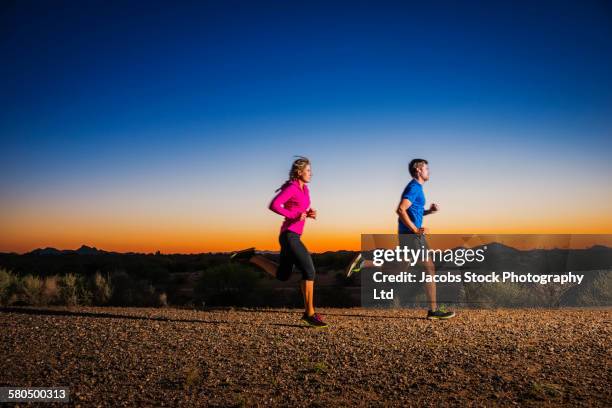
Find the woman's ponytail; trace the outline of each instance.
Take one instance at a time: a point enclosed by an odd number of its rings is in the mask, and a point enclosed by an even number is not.
[[[284,182],[282,186],[278,188],[275,192],[282,190],[286,186],[293,181],[298,179],[300,176],[300,172],[304,170],[310,163],[309,159],[303,156],[293,156],[297,157],[292,164],[291,168],[289,172],[289,179]]]

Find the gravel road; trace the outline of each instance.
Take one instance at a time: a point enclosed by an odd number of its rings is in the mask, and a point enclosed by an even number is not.
[[[266,309],[196,310],[133,308],[12,308],[0,309],[0,340],[2,356],[0,386],[69,386],[73,405],[88,406],[434,406],[444,405],[529,406],[612,406],[611,320],[612,309],[584,310],[466,310],[450,321],[430,321],[423,319],[424,311],[413,310],[319,309],[331,326],[326,329],[313,329],[301,326],[299,310]]]

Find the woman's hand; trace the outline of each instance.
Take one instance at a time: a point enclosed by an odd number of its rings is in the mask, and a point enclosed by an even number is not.
[[[302,212],[299,217],[299,221],[304,221],[307,217],[308,216],[307,212]]]
[[[307,212],[307,217],[311,218],[316,219],[317,215],[317,211],[316,210],[311,208]]]

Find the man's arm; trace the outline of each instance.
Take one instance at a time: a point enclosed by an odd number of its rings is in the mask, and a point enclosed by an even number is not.
[[[407,210],[412,204],[407,198],[402,198],[396,210],[396,212],[400,218],[401,222],[405,225],[415,233],[421,233],[423,229],[421,228],[417,228],[415,224],[411,221],[408,215]]]
[[[429,209],[424,211],[423,214],[425,216],[431,214],[432,214],[438,211],[439,209],[438,205],[434,203],[432,203]]]

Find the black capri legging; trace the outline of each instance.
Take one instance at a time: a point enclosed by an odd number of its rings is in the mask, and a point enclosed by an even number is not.
[[[283,281],[287,281],[292,274],[294,265],[301,271],[303,280],[314,280],[315,274],[315,268],[310,254],[305,246],[300,239],[300,235],[292,231],[287,230],[280,233],[279,237],[279,241],[281,248],[279,266],[277,272],[277,279]]]

